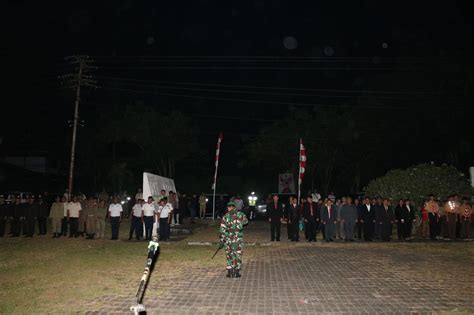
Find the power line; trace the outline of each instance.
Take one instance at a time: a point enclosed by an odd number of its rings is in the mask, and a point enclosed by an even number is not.
[[[296,91],[319,92],[349,93],[375,94],[379,94],[416,95],[426,95],[439,96],[439,93],[420,92],[400,91],[384,91],[362,90],[355,90],[333,89],[322,89],[300,88],[279,87],[267,86],[243,85],[224,84],[214,83],[201,83],[191,82],[169,81],[149,80],[129,78],[112,77],[102,76],[96,77],[109,80],[131,81],[140,82],[150,82],[164,84],[188,85],[195,86],[223,87],[236,88],[252,89],[273,90],[292,90]]]
[[[375,57],[377,60],[400,61],[428,61],[432,62],[447,61],[460,61],[449,58],[431,57],[384,57],[375,55],[373,56],[361,56],[357,57],[341,56],[260,56],[238,56],[212,55],[208,56],[198,55],[194,55],[168,56],[146,55],[125,56],[125,55],[120,56],[108,55],[98,56],[94,56],[94,58],[103,60],[104,59],[110,60],[113,59],[136,59],[153,61],[154,60],[217,60],[215,61],[226,60],[244,60],[242,61],[251,60],[261,61],[272,60],[280,61],[293,60],[326,60],[331,61],[335,60],[342,61],[346,60],[363,61],[373,61]]]
[[[358,67],[262,67],[256,66],[252,67],[246,66],[130,66],[126,65],[122,66],[103,66],[102,67],[107,69],[116,70],[126,69],[133,70],[203,70],[266,70],[270,71],[279,70],[305,71],[322,70],[327,70],[356,71],[384,71],[395,70],[392,68],[380,68]],[[420,71],[420,69],[408,68],[396,68],[397,71],[411,72],[416,71]]]
[[[170,93],[150,91],[137,90],[129,89],[125,89],[110,87],[104,87],[103,89],[135,93],[150,94],[156,95],[176,97],[191,98],[212,100],[223,101],[238,102],[249,103],[256,103],[278,105],[302,106],[317,107],[337,107],[342,105],[332,104],[314,104],[308,103],[290,102],[272,101],[258,100],[240,99],[220,97],[214,97],[195,95],[189,95]],[[395,106],[385,106],[381,104],[379,105],[369,106],[365,105],[361,105],[355,106],[359,108],[378,109],[385,109],[389,108],[396,109],[404,109],[408,111],[409,107]]]
[[[314,97],[327,98],[353,98],[356,96],[348,95],[318,95],[314,94],[294,93],[271,92],[251,91],[240,90],[218,89],[197,88],[176,86],[163,85],[159,85],[132,83],[121,83],[120,85],[125,87],[129,86],[133,86],[153,88],[163,89],[178,90],[192,91],[205,92],[230,93],[231,94],[242,94],[263,95],[286,96]],[[377,96],[378,99],[399,100],[403,100],[405,99],[382,96]]]

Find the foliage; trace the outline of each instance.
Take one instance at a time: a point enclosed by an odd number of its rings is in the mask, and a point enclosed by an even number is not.
[[[100,133],[100,138],[106,143],[112,145],[112,151],[114,156],[117,149],[115,147],[119,144],[129,147],[135,161],[140,160],[142,168],[166,177],[174,177],[176,164],[192,155],[198,148],[196,135],[197,131],[190,119],[177,111],[173,111],[165,113],[158,112],[154,108],[146,106],[128,106],[123,110],[114,112],[109,116]],[[122,169],[121,173],[127,173]]]
[[[252,141],[247,145],[248,164],[261,167],[266,172],[273,175],[285,172],[292,172],[296,175],[298,171],[298,141],[301,136],[306,147],[308,158],[304,183],[318,183],[322,192],[327,194],[334,185],[339,172],[344,171],[346,182],[348,176],[356,176],[344,170],[358,163],[355,155],[362,149],[374,149],[362,147],[360,143],[361,128],[358,121],[353,112],[342,108],[314,111],[295,111],[285,119],[277,122],[265,129]],[[364,155],[358,154],[356,156],[368,156],[367,151]]]
[[[419,204],[429,195],[432,194],[437,198],[444,199],[448,196],[454,194],[458,194],[462,196],[472,196],[472,191],[469,182],[465,177],[465,175],[454,167],[445,165],[439,166],[432,164],[421,164],[409,168],[405,170],[398,169],[389,171],[385,176],[372,180],[365,189],[365,194],[372,196],[382,196],[395,200],[408,198]]]

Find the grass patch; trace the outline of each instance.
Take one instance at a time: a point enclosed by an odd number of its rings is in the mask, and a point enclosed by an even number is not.
[[[49,313],[70,313],[83,310],[84,305],[90,306],[101,297],[105,297],[113,295],[134,296],[146,262],[147,242],[73,239],[65,238],[53,239],[49,235],[31,238],[15,238],[5,237],[0,240],[0,314]],[[224,254],[216,256],[215,260],[210,259],[216,247],[210,246],[205,247],[187,246],[187,238],[181,241],[161,244],[161,253],[152,278],[158,282],[180,275],[191,268],[200,267],[208,267],[225,268]],[[198,234],[209,235],[217,231],[215,226],[198,231]],[[121,237],[128,236],[128,223],[121,225]],[[160,289],[153,294],[163,293],[165,289]]]

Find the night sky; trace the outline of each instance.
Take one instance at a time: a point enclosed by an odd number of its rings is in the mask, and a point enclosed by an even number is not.
[[[65,56],[79,54],[90,55],[98,68],[93,72],[99,88],[95,90],[84,90],[80,109],[85,128],[93,130],[102,123],[97,117],[122,106],[140,104],[154,106],[162,111],[177,109],[192,117],[199,127],[199,144],[209,155],[210,170],[217,133],[223,131],[225,138],[223,145],[224,174],[231,176],[243,172],[238,169],[243,147],[269,125],[288,116],[295,109],[316,110],[333,106],[345,105],[367,113],[367,121],[397,126],[391,135],[386,134],[387,150],[380,153],[378,166],[362,181],[382,175],[390,168],[406,167],[416,163],[431,161],[454,164],[464,172],[474,162],[473,115],[473,36],[472,11],[467,1],[428,2],[344,1],[313,1],[309,2],[273,0],[237,1],[202,1],[101,1],[88,6],[88,2],[62,2],[54,6],[39,2],[13,1],[2,4],[1,16],[3,33],[1,49],[4,82],[1,130],[3,155],[27,151],[52,152],[59,168],[67,167],[70,131],[67,121],[72,118],[73,93],[62,86],[58,76],[74,70],[64,60]],[[426,114],[434,110],[453,126],[442,131],[430,129],[432,125]],[[448,147],[460,148],[452,160],[441,153]],[[403,124],[408,117],[418,125],[420,132],[410,132],[411,126]],[[371,146],[370,139],[380,137],[375,127],[363,145]],[[377,99],[375,108],[362,101],[375,95]],[[343,184],[333,189],[348,190]],[[253,171],[245,176],[261,176]]]

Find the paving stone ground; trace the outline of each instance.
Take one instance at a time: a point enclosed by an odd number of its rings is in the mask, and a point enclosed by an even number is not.
[[[197,268],[162,281],[157,277],[152,278],[144,302],[149,314],[313,314],[320,313],[343,314],[370,314],[381,313],[388,314],[415,313],[422,314],[448,312],[474,313],[474,242],[425,243],[346,243],[342,242],[330,243],[295,243],[282,242],[263,247],[250,259],[244,260],[243,276],[239,279],[225,279],[225,269]],[[92,313],[126,313],[133,300],[133,292],[131,296],[108,296],[99,298],[87,309]],[[248,231],[257,235],[266,235],[265,227],[257,225]]]

